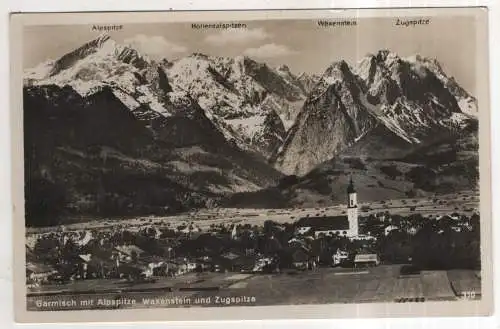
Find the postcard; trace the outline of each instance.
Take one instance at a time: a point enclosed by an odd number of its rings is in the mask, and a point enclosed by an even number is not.
[[[492,313],[492,293],[489,105],[487,9],[476,8],[158,12],[11,14],[12,98],[12,161],[16,320],[22,322],[152,321],[250,319],[469,316],[486,316]]]

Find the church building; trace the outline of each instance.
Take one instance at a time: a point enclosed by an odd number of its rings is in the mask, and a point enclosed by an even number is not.
[[[297,229],[299,233],[305,233],[313,230],[315,236],[317,237],[322,234],[329,235],[334,235],[338,234],[349,238],[353,238],[359,235],[358,216],[358,211],[357,194],[351,177],[347,190],[347,210],[346,208],[347,216],[329,216],[303,217],[297,221]]]

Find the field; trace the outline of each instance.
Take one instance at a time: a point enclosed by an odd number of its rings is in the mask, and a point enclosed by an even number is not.
[[[28,310],[42,310],[69,309],[65,306],[44,308],[39,306],[42,301],[74,300],[79,306],[81,301],[96,300],[117,300],[126,299],[135,303],[123,303],[119,306],[101,305],[100,308],[180,307],[190,306],[265,305],[308,304],[395,302],[453,301],[462,298],[462,293],[466,292],[475,299],[480,298],[481,293],[480,289],[481,283],[479,274],[474,271],[424,271],[419,274],[400,276],[401,265],[382,265],[377,267],[362,269],[321,268],[315,271],[301,272],[289,272],[277,274],[192,273],[172,279],[160,279],[154,283],[135,284],[128,287],[116,280],[103,280],[82,284],[78,283],[51,287],[44,287],[43,291],[32,291],[28,293]],[[157,301],[152,305],[146,305],[142,299]],[[83,308],[75,305],[74,309]]]
[[[83,221],[79,223],[65,225],[66,230],[105,229],[111,229],[117,225],[136,227],[147,224],[154,224],[160,226],[169,226],[174,229],[179,225],[191,223],[205,231],[212,224],[217,225],[222,224],[226,225],[237,224],[263,225],[264,221],[271,220],[280,223],[290,223],[306,216],[328,216],[345,214],[345,205],[339,205],[328,207],[276,209],[247,209],[227,208],[205,209],[199,211],[164,217],[153,216],[149,217],[118,218]],[[435,197],[396,199],[378,202],[360,202],[360,217],[386,211],[392,214],[405,215],[416,213],[433,216],[455,213],[471,215],[479,210],[479,195],[474,191],[453,194],[441,195]],[[47,232],[53,231],[53,226],[44,228],[27,228],[27,234]]]

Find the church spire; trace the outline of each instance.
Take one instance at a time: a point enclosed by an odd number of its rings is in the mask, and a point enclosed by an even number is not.
[[[236,224],[234,224],[233,227],[231,234],[231,239],[234,240],[237,238],[238,233]]]
[[[356,192],[354,186],[352,178],[352,176],[350,176],[350,181],[348,186],[347,191],[348,194],[353,193],[355,193]]]

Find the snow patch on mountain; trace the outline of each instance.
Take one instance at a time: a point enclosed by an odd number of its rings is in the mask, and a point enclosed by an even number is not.
[[[30,80],[28,79],[38,80],[42,79],[48,76],[52,70],[54,66],[54,61],[52,60],[48,60],[50,61],[43,62],[39,64],[35,67],[30,69],[25,70],[24,74],[24,78]]]
[[[363,132],[358,136],[354,139],[354,143],[358,142],[360,140],[365,136],[366,136],[369,131],[370,130],[367,130]]]
[[[138,102],[138,101],[128,94],[120,90],[114,88],[113,93],[122,103],[130,109],[134,110],[142,105]]]
[[[226,121],[234,130],[240,132],[245,136],[255,136],[262,131],[266,116],[260,115],[262,116],[256,115],[248,118],[228,119]]]
[[[462,112],[476,117],[478,116],[478,107],[476,99],[472,97],[469,97],[465,98],[461,98],[458,100],[458,104]]]
[[[293,125],[295,121],[296,120],[291,120],[287,118],[284,114],[281,114],[280,117],[286,130],[289,130]]]
[[[136,90],[142,94],[137,98],[138,103],[147,104],[151,109],[161,114],[166,117],[170,116],[171,114],[167,111],[162,103],[160,103],[158,98],[150,89],[145,86],[138,86]]]
[[[476,119],[474,115],[466,114],[467,113],[462,113],[454,112],[449,118],[445,119],[442,120],[442,123],[446,125],[453,126],[458,129],[463,129],[467,127],[468,126],[468,122],[472,119]]]
[[[403,127],[401,127],[399,123],[400,123],[398,119],[393,116],[389,115],[385,115],[387,116],[380,116],[379,118],[389,130],[393,131],[398,136],[410,143],[419,143],[420,141],[416,138],[411,136],[411,133],[406,131]]]

